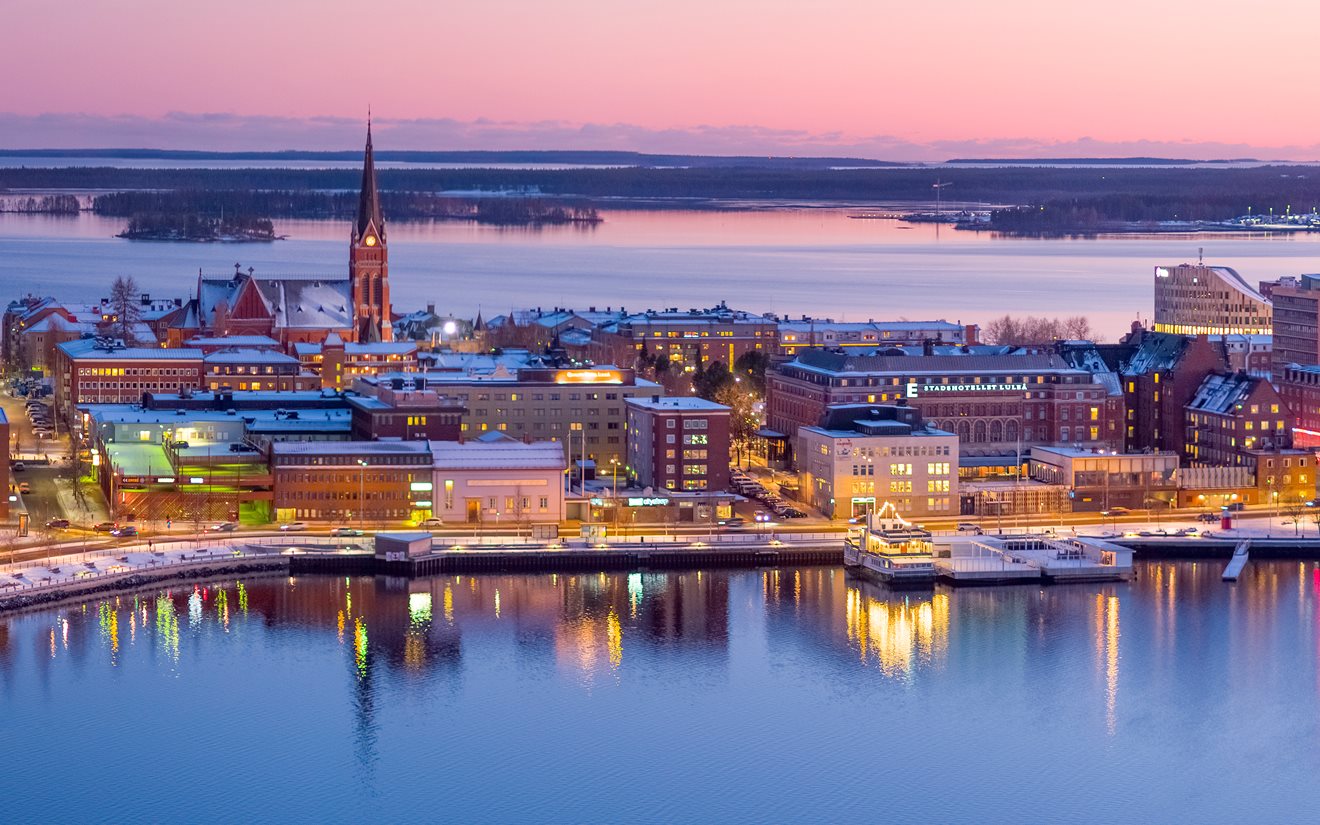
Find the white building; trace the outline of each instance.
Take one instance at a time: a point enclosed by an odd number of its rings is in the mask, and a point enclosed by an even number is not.
[[[433,514],[448,523],[484,523],[490,525],[506,524],[512,527],[534,523],[557,523],[564,520],[564,474],[567,466],[562,443],[546,442],[525,443],[497,433],[492,433],[472,441],[460,442],[432,441],[433,477]]]
[[[805,502],[832,518],[850,518],[872,511],[889,501],[904,518],[955,518],[959,512],[959,442],[956,434],[931,427],[923,422],[919,410],[905,406],[850,404],[829,407],[822,425],[798,428],[799,447],[800,489]]]

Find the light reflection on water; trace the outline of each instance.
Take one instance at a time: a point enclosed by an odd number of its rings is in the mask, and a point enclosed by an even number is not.
[[[182,798],[226,798],[236,819],[262,819],[289,810],[316,821],[435,815],[438,787],[463,791],[443,794],[443,815],[456,821],[820,821],[874,814],[878,800],[871,784],[849,781],[859,753],[904,775],[884,788],[885,810],[895,817],[956,821],[1013,820],[1025,800],[1048,805],[1049,819],[1075,822],[1288,820],[1317,801],[1316,709],[1320,695],[1320,568],[1309,562],[1254,562],[1238,585],[1219,582],[1220,562],[1145,563],[1134,583],[894,592],[830,568],[577,575],[447,577],[427,579],[304,577],[219,581],[0,618],[0,697],[7,733],[25,752],[0,775],[6,820],[154,818]],[[242,765],[242,771],[165,771],[144,795],[138,783],[96,782],[106,751],[131,764],[165,740],[182,747],[193,731],[204,732],[208,763]],[[31,795],[55,761],[69,778],[58,797]],[[434,772],[433,782],[417,783],[419,765]]]

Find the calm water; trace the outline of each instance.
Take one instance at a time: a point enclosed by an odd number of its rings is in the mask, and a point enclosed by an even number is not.
[[[373,821],[728,822],[919,821],[1200,822],[1299,821],[1315,817],[1320,765],[1320,569],[1309,563],[1255,563],[1237,586],[1219,582],[1219,563],[1148,565],[1131,585],[979,589],[903,595],[854,581],[837,569],[552,576],[454,577],[414,581],[327,577],[230,580],[0,619],[0,720],[9,755],[0,776],[2,821]]]
[[[848,219],[848,209],[801,209],[727,212],[663,211],[607,211],[596,228],[510,229],[451,222],[391,224],[391,281],[395,305],[408,310],[435,301],[439,310],[471,317],[480,307],[487,316],[523,306],[703,307],[722,300],[747,309],[853,320],[942,317],[950,321],[981,322],[1005,313],[1087,314],[1110,340],[1152,312],[1151,279],[1155,264],[1194,261],[1203,246],[1207,262],[1235,266],[1250,282],[1320,269],[1320,236],[1266,238],[1138,236],[1081,240],[1008,239],[893,221]],[[192,289],[199,266],[210,272],[229,272],[236,261],[268,273],[318,272],[341,273],[346,269],[348,224],[338,222],[280,221],[276,228],[292,238],[272,244],[237,245],[134,242],[113,238],[123,222],[86,215],[75,218],[0,214],[0,281],[11,294],[31,290],[75,297],[106,294],[115,275],[132,274],[143,288],[159,295],[180,295]]]

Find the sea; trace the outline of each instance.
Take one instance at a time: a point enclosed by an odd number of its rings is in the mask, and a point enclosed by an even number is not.
[[[501,227],[454,221],[391,222],[388,227],[391,291],[396,311],[410,311],[434,303],[438,312],[471,319],[479,310],[486,318],[517,308],[704,308],[722,303],[748,311],[849,321],[938,319],[982,325],[1001,315],[1088,316],[1102,339],[1117,340],[1134,321],[1151,319],[1154,267],[1196,261],[1234,267],[1251,283],[1320,269],[1320,235],[1125,235],[1070,239],[1024,239],[889,219],[857,219],[876,210],[801,203],[792,208],[692,209],[602,209],[602,223],[582,226]],[[269,274],[347,272],[348,222],[285,220],[275,226],[288,239],[265,243],[201,243],[132,241],[116,238],[124,221],[88,214],[69,217],[0,213],[0,280],[9,295],[52,294],[69,300],[105,296],[116,276],[129,275],[152,297],[186,297],[194,291],[198,271],[223,274],[239,267]]]
[[[1221,562],[1151,562],[1129,583],[889,591],[831,567],[424,578],[310,576],[207,579],[0,617],[0,730],[9,747],[0,779],[0,820],[11,823],[80,822],[830,823],[875,821],[961,823],[1171,823],[1314,822],[1320,809],[1320,568],[1313,562],[1254,561],[1237,584],[1220,582]]]

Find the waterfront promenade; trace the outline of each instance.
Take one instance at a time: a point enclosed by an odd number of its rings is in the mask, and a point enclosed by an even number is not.
[[[286,534],[205,536],[200,539],[156,540],[86,550],[75,544],[52,546],[43,558],[0,565],[0,612],[67,598],[145,586],[152,582],[242,572],[376,572],[373,538]],[[615,538],[593,543],[580,538],[531,543],[526,537],[490,534],[472,538],[435,537],[430,554],[408,562],[407,568],[389,567],[389,572],[416,574],[462,570],[537,569],[628,566],[639,563],[661,566],[720,566],[810,562],[827,563],[842,552],[841,536],[836,533],[802,533],[784,534],[732,533],[709,536],[650,535]]]

